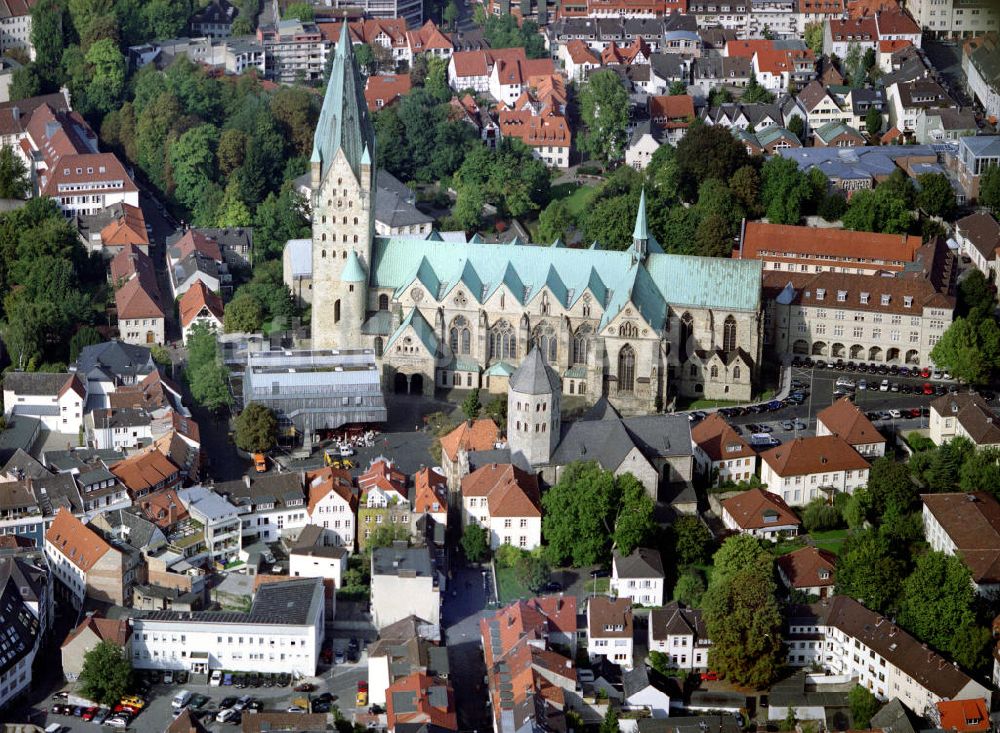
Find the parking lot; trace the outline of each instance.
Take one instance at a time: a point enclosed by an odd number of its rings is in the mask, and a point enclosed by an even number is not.
[[[237,721],[222,723],[215,720],[222,702],[228,698],[251,697],[260,702],[260,708],[265,711],[287,711],[292,705],[305,699],[309,703],[325,698],[325,693],[330,695],[329,702],[350,720],[356,712],[367,712],[355,708],[358,681],[367,680],[367,657],[363,653],[358,662],[335,665],[323,674],[303,681],[315,687],[310,691],[296,692],[294,687],[302,681],[291,683],[287,686],[258,687],[210,686],[206,675],[192,676],[185,684],[152,684],[147,695],[147,704],[129,726],[127,730],[156,732],[165,730],[173,719],[172,699],[181,689],[208,698],[199,706],[192,709],[209,730],[228,733],[241,729]],[[52,706],[65,701],[51,699],[31,709],[31,720],[43,727],[52,723],[63,725],[66,730],[82,733],[114,730],[106,725],[99,725],[77,717],[51,713]]]
[[[757,432],[766,432],[782,443],[795,438],[814,434],[816,427],[816,415],[845,394],[851,394],[855,403],[870,416],[875,425],[885,433],[904,432],[928,427],[927,414],[916,417],[908,416],[907,411],[915,409],[928,408],[931,401],[950,391],[966,392],[969,388],[939,375],[935,380],[933,372],[929,377],[893,374],[886,367],[885,374],[852,370],[844,363],[843,368],[796,366],[790,368],[791,393],[802,392],[802,404],[785,401],[776,409],[752,408],[730,408],[722,410],[731,424],[740,426],[745,437]],[[853,381],[854,389],[837,387],[837,379]],[[996,397],[989,392],[980,392],[990,402]],[[924,394],[924,384],[929,384],[934,394]],[[881,390],[882,382],[886,380],[886,390]],[[750,427],[764,426],[760,431]],[[899,411],[901,416],[896,417],[894,411]],[[863,383],[868,389],[860,389]]]

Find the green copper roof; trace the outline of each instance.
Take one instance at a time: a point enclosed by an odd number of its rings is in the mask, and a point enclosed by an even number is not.
[[[342,150],[356,176],[360,176],[360,168],[363,163],[371,164],[374,150],[374,135],[368,116],[367,105],[363,95],[364,89],[354,59],[352,45],[347,33],[347,24],[343,23],[340,38],[334,50],[329,79],[315,134],[311,162],[321,164],[321,177],[325,177],[338,150]]]
[[[498,376],[509,377],[515,372],[515,367],[509,363],[501,361],[493,364],[484,372],[485,376]]]
[[[603,309],[605,324],[631,301],[654,328],[663,328],[668,303],[679,308],[686,306],[741,311],[757,311],[761,294],[761,263],[757,261],[662,254],[650,236],[650,254],[641,262],[636,262],[630,250],[617,251],[503,244],[443,242],[405,237],[376,237],[373,242],[370,282],[373,287],[393,289],[397,298],[418,283],[437,301],[461,286],[471,301],[483,303],[502,286],[522,305],[531,302],[545,290],[564,306],[571,306],[588,291],[596,307]]]
[[[342,282],[363,282],[367,279],[363,268],[355,251],[350,251],[347,262],[342,272],[341,279]]]
[[[438,339],[432,327],[417,308],[412,308],[400,325],[386,343],[385,350],[389,349],[406,331],[410,326],[426,349],[433,356],[438,354]]]
[[[633,233],[633,240],[649,240],[649,234],[647,222],[645,192],[643,187],[637,212],[635,225]]]

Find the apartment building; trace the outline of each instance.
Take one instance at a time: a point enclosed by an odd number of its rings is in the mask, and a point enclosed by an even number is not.
[[[487,531],[491,549],[496,549],[507,543],[528,551],[540,546],[542,515],[537,477],[510,464],[491,463],[481,467],[466,476],[462,480],[463,525],[475,524]]]
[[[76,374],[65,373],[10,372],[3,377],[4,416],[23,415],[38,418],[46,428],[54,432],[72,434],[77,434],[83,424],[83,407],[87,397],[85,386]]]
[[[995,598],[1000,590],[1000,505],[992,495],[984,491],[969,493],[922,494],[922,515],[925,536],[932,550],[959,557],[969,569],[978,594],[988,599]]]
[[[919,715],[933,715],[935,703],[945,700],[972,700],[983,697],[989,705],[992,691],[970,677],[955,664],[916,640],[892,621],[868,609],[852,598],[838,594],[789,620],[788,662],[795,666],[819,665],[830,673],[854,678],[881,700],[897,698],[908,708]]]
[[[966,38],[1000,30],[1000,12],[995,5],[987,0],[911,0],[907,4],[907,8],[921,28],[935,38]]]
[[[276,25],[257,28],[257,39],[264,47],[267,78],[282,83],[305,82],[321,80],[330,46],[315,23],[290,19],[278,21]]]
[[[691,437],[694,450],[695,460],[699,473],[710,478],[712,487],[749,480],[756,472],[757,454],[749,444],[729,425],[721,414],[714,412],[691,428]]]
[[[615,552],[613,556],[610,592],[620,598],[628,598],[635,604],[648,607],[663,605],[665,577],[662,560],[659,552],[655,549],[639,547],[635,549],[631,555],[625,556]]]
[[[0,646],[0,711],[4,710],[10,703],[30,689],[35,658],[48,630],[48,610],[52,602],[48,574],[41,560],[39,565],[16,556],[0,557],[0,626],[3,630],[3,642]]]
[[[633,618],[632,601],[627,598],[612,598],[604,596],[592,596],[587,601],[586,619],[587,623],[587,652],[592,662],[602,658],[625,669],[631,669],[633,665]]]
[[[353,551],[357,537],[357,515],[359,507],[358,495],[352,484],[349,472],[333,469],[322,469],[306,476],[308,484],[308,513],[311,524],[321,527],[330,537],[334,546],[345,548],[349,552]],[[303,530],[303,534],[310,529],[308,524]]]
[[[860,408],[856,406],[850,398],[845,397],[838,400],[817,414],[816,436],[837,436],[847,443],[861,456],[871,460],[885,455],[886,439],[875,427]]]
[[[416,615],[434,625],[440,625],[441,609],[441,585],[439,575],[434,566],[429,549],[425,547],[407,547],[405,542],[397,542],[391,547],[373,549],[371,556],[371,609],[373,624],[380,629],[412,615]]]
[[[648,650],[662,653],[668,657],[670,666],[679,669],[691,671],[708,669],[708,652],[711,645],[700,609],[688,608],[675,601],[671,601],[661,608],[653,609],[650,613],[648,624]]]
[[[200,675],[218,669],[248,672],[285,673],[305,677],[315,676],[324,637],[325,593],[322,578],[302,578],[263,584],[256,590],[249,612],[217,611],[184,612],[158,611],[138,613],[133,617],[132,664],[135,669],[160,669],[187,670]]]
[[[85,598],[121,605],[130,604],[132,586],[137,579],[134,569],[130,569],[126,555],[84,524],[67,510],[61,508],[57,512],[45,536],[45,554],[51,571],[60,584],[60,593],[77,609],[81,608]]]
[[[761,482],[773,493],[778,495],[790,506],[803,507],[816,498],[832,499],[838,493],[852,494],[856,489],[867,485],[870,465],[849,443],[835,435],[796,438],[761,454]]]
[[[217,563],[224,565],[238,557],[241,546],[241,524],[237,509],[224,497],[208,488],[198,486],[178,491],[177,496],[189,514],[191,537],[202,536],[203,550],[193,557],[204,556]]]
[[[960,183],[967,197],[971,200],[977,199],[979,191],[979,183],[982,175],[988,167],[1000,165],[1000,135],[984,135],[982,136],[968,136],[960,138],[958,142],[959,149],[957,159],[957,168]]]
[[[930,403],[929,436],[935,444],[940,446],[956,437],[966,438],[977,448],[1000,446],[1000,421],[995,413],[980,395],[973,393],[961,393],[941,396]]]
[[[305,477],[297,471],[257,475],[246,474],[243,479],[220,483],[215,486],[215,491],[224,496],[235,506],[242,525],[242,536],[250,542],[257,539],[267,542],[275,541],[287,534],[296,532],[311,522],[303,482]]]

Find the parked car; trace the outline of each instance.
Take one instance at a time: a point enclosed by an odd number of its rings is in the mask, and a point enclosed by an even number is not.
[[[308,682],[304,682],[295,686],[294,689],[295,692],[310,692],[315,691],[316,685]]]
[[[884,392],[889,391],[890,387],[890,383],[888,379],[883,379],[880,384],[879,390]]]
[[[335,664],[345,664],[345,653],[341,650],[337,650],[335,653]]]
[[[221,685],[222,681],[222,671],[217,669],[217,670],[212,671],[209,681],[209,685],[216,687]]]
[[[230,673],[224,673],[222,683],[223,686],[233,686],[233,675]]]
[[[700,673],[700,679],[703,681],[717,681],[719,678],[717,672],[712,670],[708,670],[708,671]]]
[[[368,702],[368,685],[366,681],[362,680],[357,682],[356,703],[357,707],[364,707]]]

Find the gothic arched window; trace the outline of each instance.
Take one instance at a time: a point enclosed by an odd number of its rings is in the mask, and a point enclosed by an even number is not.
[[[736,336],[737,330],[735,318],[730,315],[725,319],[723,329],[723,351],[728,352],[736,350]]]
[[[619,350],[618,361],[618,392],[634,392],[635,370],[635,353],[632,347],[628,343]]]
[[[540,349],[542,354],[547,361],[551,363],[555,363],[557,358],[558,346],[558,338],[553,327],[546,323],[538,325],[534,331],[532,339],[535,346]]]
[[[583,325],[578,328],[573,337],[572,360],[573,364],[586,364],[588,355],[589,341],[592,331],[590,325]]]
[[[385,311],[389,309],[389,298],[387,294],[380,294],[378,301],[378,310]]]
[[[502,320],[494,324],[490,330],[489,349],[489,355],[491,359],[496,359],[515,358],[517,351],[517,341],[515,331],[506,320]]]
[[[449,341],[451,349],[454,354],[459,354],[468,355],[471,351],[471,332],[467,319],[462,316],[458,316],[452,322],[449,332]]]

